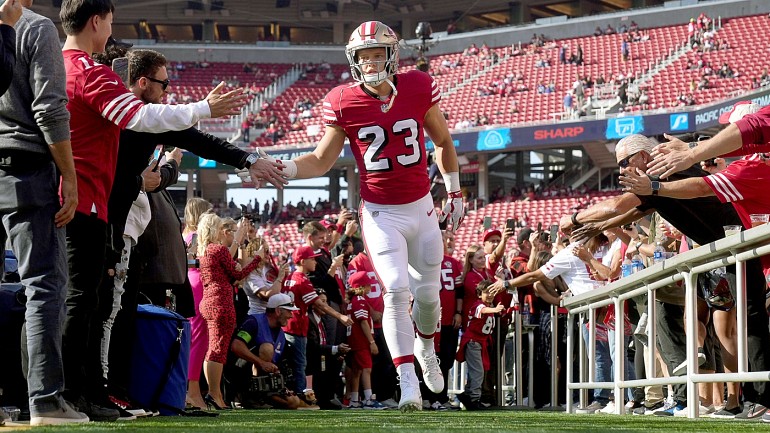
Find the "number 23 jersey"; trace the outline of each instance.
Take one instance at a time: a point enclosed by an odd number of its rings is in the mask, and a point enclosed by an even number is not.
[[[429,193],[429,183],[423,125],[425,116],[429,109],[440,100],[440,90],[431,76],[420,71],[413,70],[402,74],[395,74],[393,81],[398,93],[390,110],[385,112],[389,100],[383,101],[361,85],[345,85],[337,87],[327,94],[323,102],[323,117],[326,125],[335,125],[341,127],[349,138],[352,152],[357,162],[361,181],[361,196],[364,201],[387,205],[412,203]]]

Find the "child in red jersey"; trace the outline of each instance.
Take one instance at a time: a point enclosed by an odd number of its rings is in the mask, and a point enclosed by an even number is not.
[[[366,296],[374,283],[366,271],[359,271],[352,274],[348,280],[348,294],[347,313],[354,323],[348,327],[349,363],[351,371],[349,385],[347,389],[350,399],[349,408],[380,409],[386,408],[372,397],[371,380],[372,355],[378,355],[378,348],[374,339],[372,320],[369,313],[369,306]],[[364,400],[362,404],[359,395],[359,384],[363,384]]]
[[[503,311],[505,306],[501,303],[495,307],[491,307],[494,297],[490,291],[491,280],[483,280],[476,286],[476,293],[479,299],[468,308],[468,320],[460,344],[456,359],[459,362],[467,362],[468,380],[465,386],[465,391],[457,396],[460,401],[468,410],[477,410],[482,408],[480,401],[484,372],[490,369],[487,347],[495,325],[495,315]]]

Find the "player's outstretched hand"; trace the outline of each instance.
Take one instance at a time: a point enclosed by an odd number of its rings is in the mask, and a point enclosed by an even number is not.
[[[662,179],[666,179],[673,174],[685,170],[697,162],[693,160],[692,152],[688,144],[671,135],[663,134],[670,142],[658,144],[651,153],[654,159],[652,163],[648,165],[647,174],[654,176],[658,176]]]
[[[22,10],[21,0],[6,0],[0,7],[0,23],[9,25],[13,27],[21,17],[23,9]]]
[[[248,102],[248,95],[243,92],[243,89],[236,89],[229,92],[223,93],[225,82],[221,82],[207,95],[206,100],[209,105],[211,113],[211,118],[225,117],[230,115],[239,114],[242,107]]]
[[[651,181],[647,175],[637,168],[626,171],[620,175],[619,180],[620,185],[623,187],[623,192],[629,192],[638,195],[644,196],[652,194],[652,190]]]
[[[441,213],[440,220],[442,222],[447,221],[447,229],[455,232],[462,222],[465,213],[462,194],[462,191],[448,192],[448,198]]]
[[[491,295],[494,296],[504,291],[504,287],[503,280],[499,278],[497,278],[497,280],[489,286],[489,290]]]

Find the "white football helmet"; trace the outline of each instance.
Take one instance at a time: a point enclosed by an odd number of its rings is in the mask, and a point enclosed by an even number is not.
[[[394,31],[388,26],[378,21],[369,21],[363,23],[354,30],[350,38],[345,50],[350,66],[352,77],[356,82],[377,86],[386,80],[397,72],[399,58],[398,51],[398,46],[399,40]],[[384,67],[380,72],[372,74],[366,74],[363,72],[362,65],[357,58],[357,51],[362,49],[379,47],[386,48],[386,59]]]

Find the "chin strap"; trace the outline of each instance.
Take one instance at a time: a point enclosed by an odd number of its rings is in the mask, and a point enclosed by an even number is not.
[[[387,113],[391,108],[398,93],[395,86],[391,80],[387,78],[386,77],[385,81],[388,85],[389,84],[392,89],[392,93],[387,106],[383,108],[383,112]]]

